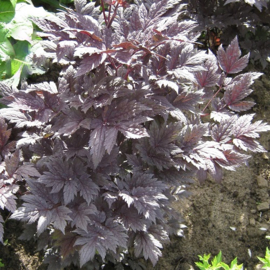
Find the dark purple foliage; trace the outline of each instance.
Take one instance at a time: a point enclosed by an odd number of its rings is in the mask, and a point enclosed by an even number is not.
[[[33,16],[32,20],[42,31],[44,55],[34,57],[40,64],[45,57],[60,64],[62,68],[58,82],[45,82],[27,85],[25,82],[20,90],[0,84],[2,100],[8,107],[0,110],[1,175],[0,184],[0,207],[13,212],[12,218],[36,224],[37,233],[47,248],[45,263],[50,263],[52,267],[63,267],[72,263],[82,266],[90,262],[94,265],[110,261],[117,264],[131,256],[148,258],[155,265],[170,234],[181,234],[181,217],[171,206],[172,202],[183,193],[184,187],[191,182],[195,173],[202,182],[208,173],[218,181],[222,181],[222,169],[234,170],[249,158],[245,151],[264,152],[263,148],[257,141],[260,132],[270,131],[270,126],[260,121],[253,122],[253,114],[238,116],[238,112],[248,111],[255,103],[244,99],[253,91],[249,87],[262,73],[251,72],[238,74],[248,65],[249,54],[242,56],[236,36],[225,50],[220,46],[216,55],[196,48],[197,34],[193,32],[195,25],[193,21],[177,19],[183,8],[180,0],[151,0],[128,6],[124,1],[101,1],[102,9],[84,0],[75,0],[76,11],[69,9],[41,19]],[[27,191],[21,198],[24,202],[17,208],[15,195],[19,188],[18,181],[25,185]],[[11,130],[3,119],[11,125],[18,136],[10,143]],[[0,215],[0,236],[2,241],[3,229]],[[25,233],[24,238],[30,237]]]

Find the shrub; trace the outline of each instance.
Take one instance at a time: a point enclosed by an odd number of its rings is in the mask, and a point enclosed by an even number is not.
[[[181,218],[170,204],[185,192],[185,185],[191,184],[194,174],[203,182],[208,173],[217,181],[222,181],[222,169],[234,170],[249,158],[245,151],[260,152],[266,151],[256,140],[261,132],[270,130],[270,126],[260,121],[252,122],[254,114],[238,115],[250,109],[256,103],[245,99],[252,91],[249,86],[262,74],[255,72],[242,72],[248,64],[249,54],[242,56],[236,36],[225,51],[221,45],[216,55],[196,48],[197,33],[192,32],[197,24],[190,20],[177,21],[184,6],[180,0],[139,1],[129,6],[125,0],[111,1],[101,1],[101,7],[95,7],[95,3],[88,3],[84,0],[75,0],[75,11],[70,8],[45,18],[32,16],[32,20],[42,31],[44,54],[35,54],[33,58],[38,65],[48,59],[62,67],[58,82],[49,81],[33,84],[22,83],[20,90],[1,83],[2,102],[9,107],[0,110],[1,158],[0,207],[13,212],[11,217],[28,223],[27,229],[22,238],[27,239],[34,234],[43,241],[39,245],[46,249],[45,260],[54,270],[72,264],[97,268],[108,261],[118,265],[119,269],[126,264],[139,268],[130,258],[143,256],[155,265],[160,256],[163,244],[168,241],[171,234],[181,234]],[[16,208],[16,195],[22,200],[22,204]],[[0,227],[1,239],[4,227]]]

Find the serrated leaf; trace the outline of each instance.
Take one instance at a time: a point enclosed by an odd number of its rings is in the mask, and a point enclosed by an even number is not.
[[[234,124],[234,120],[235,122],[237,118],[238,117],[234,116],[230,118],[222,119],[220,122],[220,124],[214,125],[211,130],[211,135],[212,137],[216,142],[225,143],[231,140],[232,131]]]
[[[88,261],[92,260],[97,251],[104,261],[107,249],[112,251],[116,253],[116,249],[118,246],[122,247],[126,247],[126,240],[127,236],[124,232],[122,227],[116,223],[108,219],[105,224],[98,227],[92,226],[88,226],[88,231],[86,232],[80,229],[76,229],[75,231],[82,236],[76,240],[75,245],[83,245],[79,251],[80,257],[80,265],[81,267]]]
[[[135,232],[138,231],[142,231],[145,225],[145,220],[142,215],[138,214],[138,211],[133,206],[129,207],[128,207],[125,205],[124,204],[121,208],[120,212],[118,213],[120,221],[123,222],[124,225],[127,230],[130,228]]]
[[[17,207],[16,206],[16,197],[13,193],[13,188],[12,186],[14,186],[14,190],[16,191],[16,189],[15,188],[19,186],[13,185],[11,186],[7,186],[3,187],[0,188],[0,208],[4,209],[5,208],[10,211],[13,212],[15,211]]]
[[[105,53],[103,53],[99,54],[95,53],[89,56],[85,56],[81,62],[76,75],[77,77],[85,74],[91,71],[99,66],[106,60],[107,56]]]
[[[241,58],[240,59],[241,53],[241,51],[238,44],[238,39],[239,38],[235,37],[230,44],[226,50],[226,51],[223,49],[222,44],[219,48],[217,52],[217,57],[220,65],[224,72],[231,74],[233,74],[237,73],[241,71],[247,66],[249,59],[249,53]]]
[[[26,91],[28,93],[34,91],[43,91],[53,94],[57,94],[58,92],[58,90],[56,84],[52,81],[48,82],[44,82],[36,84],[33,84],[28,87]]]
[[[218,82],[220,78],[220,75],[218,71],[218,68],[216,59],[212,58],[205,62],[204,67],[206,70],[196,72],[195,75],[196,79],[199,84],[201,88],[206,87],[211,87],[215,86]]]
[[[89,205],[92,200],[98,195],[99,188],[91,179],[89,175],[90,174],[83,173],[85,174],[81,174],[81,177],[79,177],[77,182],[78,188],[79,192],[80,190],[80,195],[84,198],[88,205]]]
[[[174,90],[177,94],[178,92],[179,87],[178,86],[175,82],[167,80],[159,80],[157,81],[156,82],[156,83],[160,88],[165,87],[169,87],[169,88]]]
[[[68,220],[69,222],[71,219],[69,215],[71,212],[71,210],[65,206],[60,206],[58,207],[53,209],[52,211],[52,215],[53,217],[52,222],[55,227],[56,228],[62,231],[63,234],[65,234],[65,228]]]
[[[83,203],[78,206],[76,206],[72,208],[72,212],[70,215],[70,216],[72,220],[72,224],[81,229],[87,232],[87,227],[89,223],[90,225],[90,220],[89,216],[90,214],[94,214],[98,211],[97,210],[95,205],[87,205],[87,203]]]
[[[233,144],[237,147],[245,151],[260,152],[266,152],[266,151],[258,142],[251,138],[243,136],[240,136],[240,137],[233,139]]]
[[[25,126],[30,127],[34,127],[34,126],[38,127],[41,126],[41,122],[37,120],[31,121],[31,117],[23,113],[18,110],[16,110],[9,108],[2,108],[0,111],[0,115],[10,121],[11,123],[15,123],[15,125],[17,128],[21,128]]]
[[[110,127],[106,129],[105,133],[105,137],[104,146],[108,154],[110,154],[116,142],[117,134],[118,134],[118,130],[114,127],[110,128]]]
[[[92,156],[93,163],[95,168],[97,167],[105,153],[105,148],[104,144],[105,138],[106,127],[102,125],[99,125],[96,129],[92,131],[89,142],[90,149],[91,147],[90,153]]]
[[[149,258],[153,265],[154,266],[157,262],[159,257],[161,257],[162,253],[161,254],[160,248],[162,248],[162,244],[150,234],[148,234],[144,232],[138,232],[136,236],[134,241],[135,247],[135,256],[139,258],[141,252],[146,260]]]
[[[75,0],[74,3],[76,11],[76,12],[81,13],[83,8],[87,3],[87,1],[85,0]]]
[[[10,178],[12,178],[17,169],[19,165],[20,158],[18,149],[17,151],[10,156],[11,157],[6,156],[5,161],[6,166],[6,170]]]
[[[76,247],[74,245],[77,239],[77,235],[74,233],[69,232],[64,235],[61,234],[60,236],[58,235],[56,237],[57,240],[55,245],[60,247],[60,251],[62,257],[63,255],[63,259],[67,258],[68,256],[72,254],[76,251]],[[54,232],[55,235],[57,232]]]

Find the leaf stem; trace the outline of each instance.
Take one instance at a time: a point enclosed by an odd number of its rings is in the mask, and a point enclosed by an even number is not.
[[[101,4],[103,16],[105,21],[106,26],[108,26],[108,23],[107,18],[105,12],[105,8],[103,0],[101,0]]]
[[[218,90],[217,91],[211,98],[206,105],[202,111],[203,114],[204,112],[210,104],[212,101],[217,95],[221,90],[222,89],[222,85],[220,85]]]
[[[109,28],[111,25],[116,16],[116,13],[119,6],[119,2],[117,2],[117,5],[115,7],[114,12],[111,18],[108,23],[107,27]]]

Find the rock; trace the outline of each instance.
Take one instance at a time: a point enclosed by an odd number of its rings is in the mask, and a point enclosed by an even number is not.
[[[250,218],[250,222],[249,222],[251,226],[255,226],[256,222],[254,218]]]
[[[264,187],[268,187],[268,181],[261,176],[257,176],[257,182],[258,186],[264,188]]]
[[[264,203],[260,203],[257,207],[258,211],[265,211],[270,209],[269,204],[269,202],[262,202]]]
[[[257,264],[254,269],[257,270],[262,270],[263,268],[262,269],[263,265],[264,264]]]
[[[253,214],[254,214],[258,211],[256,209],[252,209],[249,211]]]
[[[262,222],[259,226],[259,229],[262,231],[266,232],[269,228],[268,224],[262,224]]]

